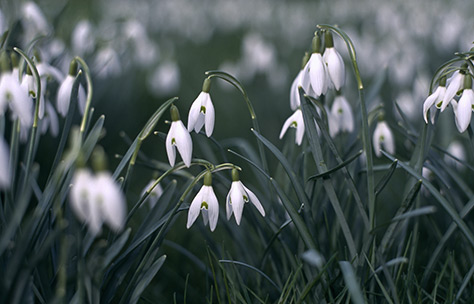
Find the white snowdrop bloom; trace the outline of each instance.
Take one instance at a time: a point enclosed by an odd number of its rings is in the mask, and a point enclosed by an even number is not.
[[[328,87],[328,78],[327,67],[320,52],[321,44],[319,36],[315,35],[312,42],[313,46],[313,51],[307,64],[306,64],[304,76],[303,82],[309,81],[312,89],[318,98],[321,94],[326,94]]]
[[[35,38],[32,36],[40,34],[45,35],[50,32],[50,27],[43,13],[37,4],[32,1],[24,2],[21,9],[22,11],[23,17],[22,21],[25,28],[26,33],[29,38]]]
[[[176,147],[182,158],[185,165],[189,167],[191,163],[192,151],[192,140],[190,135],[188,131],[182,122],[179,118],[179,114],[178,110],[176,106],[172,105],[170,110],[171,114],[172,123],[166,139],[166,149],[169,161],[171,166],[174,166],[176,158]]]
[[[159,199],[163,193],[163,189],[161,185],[162,184],[157,184],[149,194],[146,200],[150,206],[150,209],[152,209],[156,204]],[[146,191],[155,183],[155,180],[151,180],[144,188],[142,192],[142,196],[145,195]]]
[[[204,177],[204,184],[191,203],[189,208],[188,215],[187,223],[186,227],[189,229],[197,218],[201,211],[203,219],[205,225],[209,224],[210,230],[213,231],[215,230],[217,224],[219,212],[219,207],[217,198],[212,187],[212,174],[209,172],[207,172]]]
[[[329,130],[331,137],[335,137],[339,132],[352,132],[354,129],[354,122],[353,115],[351,107],[346,98],[342,95],[337,95],[334,100],[333,104],[331,108],[331,115],[328,119],[332,121],[329,124]]]
[[[180,85],[180,73],[179,66],[175,62],[169,61],[161,64],[156,68],[152,74],[148,79],[148,87],[155,96],[166,96],[172,94],[177,91]]]
[[[231,187],[228,194],[226,198],[226,209],[227,219],[229,220],[233,213],[237,224],[240,225],[244,204],[250,202],[255,206],[262,216],[265,216],[265,211],[263,207],[255,194],[246,187],[243,184],[239,179],[239,175],[237,169],[233,168],[232,171],[232,182]]]
[[[427,114],[429,109],[430,110],[430,114],[431,122],[434,123],[434,119],[435,111],[436,108],[440,109],[443,102],[443,99],[446,93],[446,79],[444,76],[440,81],[439,85],[433,93],[427,97],[423,104],[423,116],[426,124],[428,124],[428,119]]]
[[[301,109],[297,109],[285,122],[280,133],[279,138],[281,139],[285,134],[289,127],[297,128],[296,129],[296,133],[295,142],[297,145],[301,145],[303,137],[305,130],[303,115]]]
[[[383,149],[391,154],[395,154],[395,144],[393,135],[391,130],[385,121],[379,121],[377,124],[373,134],[373,141],[374,151],[377,157],[381,157],[382,155],[381,150]]]
[[[463,133],[468,127],[470,123],[471,119],[474,101],[474,91],[470,88],[464,90],[455,110],[455,118],[457,127],[460,133]]]
[[[0,137],[0,185],[0,189],[7,188],[10,184],[10,180],[9,161],[9,149],[7,144],[3,138],[4,137]]]
[[[25,126],[30,126],[32,122],[33,110],[32,104],[27,92],[22,88],[20,82],[19,84],[18,78],[11,74],[11,72],[4,72],[0,77],[0,115],[4,115],[5,109],[8,104],[13,112],[13,116],[19,118],[22,125]]]
[[[104,222],[114,231],[120,231],[123,227],[125,221],[126,203],[124,195],[119,186],[114,180],[110,174],[106,172],[100,172],[95,176],[86,169],[78,169],[73,177],[70,195],[71,206],[74,212],[79,219],[87,224],[91,234],[96,235],[100,233],[102,225]]]
[[[57,93],[57,98],[56,107],[59,113],[64,117],[67,115],[69,108],[70,101],[72,92],[72,88],[75,80],[77,69],[77,63],[74,59],[73,61],[71,61],[68,75],[65,77],[60,86]],[[81,115],[83,115],[85,110],[86,97],[85,90],[80,83],[78,90],[78,105]]]
[[[460,71],[456,71],[448,81],[448,85],[447,86],[446,91],[443,97],[441,107],[441,111],[442,113],[445,109],[451,102],[456,95],[457,93],[462,87],[464,79],[464,74],[459,72]]]
[[[72,33],[71,38],[71,42],[72,50],[77,54],[81,56],[87,55],[93,51],[95,47],[95,41],[94,28],[91,23],[87,20],[82,20],[76,24]]]
[[[111,77],[116,76],[120,74],[122,70],[121,63],[118,55],[116,51],[112,47],[108,46],[103,48],[98,51],[93,62],[94,70],[98,77],[103,78]]]
[[[210,79],[206,78],[204,81],[202,90],[191,106],[188,117],[188,131],[190,132],[194,129],[198,134],[204,125],[207,137],[211,136],[214,128],[215,118],[215,112],[209,92],[210,88]]]
[[[294,111],[301,106],[301,102],[299,90],[299,86],[303,89],[305,93],[311,95],[309,77],[304,77],[305,67],[309,59],[309,55],[310,54],[306,53],[303,59],[302,68],[297,75],[292,83],[290,90],[290,108]]]
[[[327,66],[327,71],[330,79],[336,90],[340,90],[345,82],[345,68],[343,60],[341,56],[338,51],[334,48],[333,37],[331,32],[327,31],[325,34],[325,40],[326,48],[324,52],[323,59]]]

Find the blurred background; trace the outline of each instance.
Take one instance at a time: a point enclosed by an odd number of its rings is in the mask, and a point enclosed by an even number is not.
[[[292,113],[289,104],[289,89],[301,66],[301,60],[305,52],[309,51],[317,23],[337,25],[347,33],[355,45],[362,77],[368,91],[377,83],[383,88],[368,101],[371,108],[383,103],[387,119],[394,128],[397,139],[397,151],[407,160],[410,149],[397,132],[396,127],[400,118],[394,105],[396,101],[412,125],[418,128],[422,123],[422,105],[429,92],[431,77],[442,63],[452,58],[455,52],[469,50],[474,40],[474,2],[469,0],[382,0],[285,1],[281,0],[92,0],[74,1],[52,0],[30,2],[1,0],[0,33],[9,28],[15,31],[10,45],[28,49],[33,45],[41,54],[42,58],[63,73],[67,73],[70,60],[77,55],[83,57],[89,65],[93,74],[95,116],[106,114],[105,126],[107,133],[101,142],[109,156],[110,167],[113,169],[130,144],[127,138],[135,138],[150,116],[165,100],[178,95],[182,121],[187,125],[187,114],[191,104],[201,91],[205,71],[219,69],[231,74],[241,81],[254,105],[262,133],[274,143],[279,144],[278,138],[283,122]],[[243,137],[255,148],[256,142],[251,132],[251,120],[243,98],[232,86],[215,78],[210,92],[216,111],[216,122],[213,136],[220,141],[236,137]],[[357,91],[346,48],[339,38],[335,38],[336,47],[344,58],[347,74],[344,92],[354,111],[358,112]],[[455,140],[465,139],[456,130],[451,115],[439,115],[443,132],[437,133],[439,146],[446,148]],[[147,156],[167,162],[163,137],[158,135],[147,139],[142,149]],[[42,139],[41,146],[57,145],[57,138]],[[152,174],[148,171],[147,175],[137,174],[136,178],[144,180],[137,185],[145,185]],[[169,127],[161,120],[156,128],[165,134]],[[205,158],[205,150],[196,147],[196,156]],[[39,157],[47,164],[51,157],[45,153]],[[169,256],[170,260],[180,264],[179,257]],[[178,231],[172,231],[169,238],[177,238]],[[132,189],[139,198],[141,189]],[[186,270],[175,277],[186,277]],[[162,290],[153,290],[152,293],[167,293]],[[161,288],[166,289],[166,282],[162,281]],[[184,216],[179,225],[184,228]],[[166,274],[173,275],[172,267]],[[169,119],[167,112],[163,118]],[[189,234],[180,238],[190,238]]]

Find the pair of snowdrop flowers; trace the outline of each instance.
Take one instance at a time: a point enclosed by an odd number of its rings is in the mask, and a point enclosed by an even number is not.
[[[202,215],[204,224],[209,226],[211,231],[215,230],[217,224],[219,213],[219,206],[217,198],[212,187],[212,174],[209,170],[204,177],[204,182],[202,187],[192,201],[189,208],[187,223],[186,227],[189,229],[196,220],[200,212]],[[234,213],[236,222],[239,226],[241,221],[244,205],[250,201],[255,206],[262,216],[265,216],[265,210],[254,193],[244,186],[242,182],[240,181],[238,171],[234,168],[232,171],[232,184],[229,192],[226,198],[226,213],[228,221]]]
[[[428,111],[430,111],[430,119],[433,124],[436,112],[435,109],[439,109],[442,113],[448,105],[452,105],[455,118],[455,123],[459,132],[462,133],[467,129],[471,121],[472,111],[474,111],[474,93],[472,89],[472,76],[468,73],[466,65],[459,70],[455,71],[449,80],[449,84],[446,86],[447,81],[445,76],[441,77],[438,86],[434,92],[426,98],[423,104],[423,112],[425,123],[428,123]],[[461,95],[458,101],[454,97],[461,91]]]
[[[345,82],[345,70],[344,63],[340,54],[334,47],[333,37],[331,32],[325,30],[325,47],[324,54],[321,54],[321,39],[317,33],[312,40],[312,45],[313,53],[309,57],[307,53],[303,59],[302,68],[294,80],[290,90],[290,106],[294,113],[286,120],[280,133],[280,140],[284,135],[290,126],[296,128],[296,136],[295,140],[296,144],[300,145],[304,134],[304,127],[303,116],[301,110],[301,101],[299,91],[300,86],[306,94],[317,97],[326,94],[328,89],[333,88],[338,92],[333,104],[330,114],[329,121],[329,126],[332,137],[343,131],[347,131],[351,132],[353,129],[353,121],[352,112],[347,101],[339,92]]]
[[[186,128],[180,119],[179,112],[176,106],[172,105],[170,110],[171,114],[171,126],[165,142],[169,162],[171,166],[174,166],[176,158],[176,147],[183,161],[186,166],[189,167],[191,163],[192,151],[193,148],[190,133],[193,130],[198,133],[204,127],[207,138],[211,136],[214,128],[215,118],[215,112],[209,92],[210,90],[210,79],[206,78],[204,81],[202,90],[191,106],[188,117],[188,127]]]
[[[119,186],[108,172],[102,171],[94,175],[87,169],[82,168],[77,170],[73,178],[70,194],[70,201],[72,209],[76,215],[81,221],[86,223],[91,234],[95,236],[100,233],[103,223],[106,223],[113,231],[117,232],[122,230],[125,223],[126,207],[126,202],[125,197]]]

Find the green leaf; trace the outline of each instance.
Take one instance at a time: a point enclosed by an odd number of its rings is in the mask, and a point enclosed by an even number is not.
[[[137,303],[140,298],[141,295],[146,288],[150,283],[165,261],[166,257],[166,255],[164,255],[159,258],[145,271],[144,272],[142,277],[138,280],[137,284],[134,289],[131,297],[129,303]]]

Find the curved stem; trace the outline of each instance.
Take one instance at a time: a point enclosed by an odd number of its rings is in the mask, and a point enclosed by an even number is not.
[[[82,135],[85,131],[86,125],[90,111],[91,104],[93,93],[93,88],[90,70],[88,66],[84,60],[81,57],[77,56],[73,59],[75,60],[79,63],[84,71],[84,73],[86,78],[87,86],[87,91],[86,104],[83,117],[81,124],[80,131]]]

